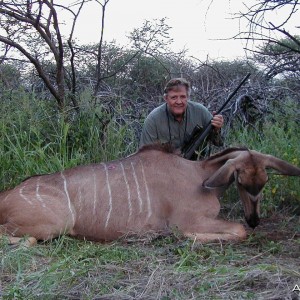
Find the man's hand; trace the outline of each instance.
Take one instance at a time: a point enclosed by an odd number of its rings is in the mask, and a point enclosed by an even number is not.
[[[213,113],[213,117],[211,121],[212,126],[217,130],[221,129],[224,124],[224,120],[222,115],[217,115],[215,111]]]

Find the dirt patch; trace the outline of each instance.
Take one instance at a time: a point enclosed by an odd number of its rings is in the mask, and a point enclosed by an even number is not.
[[[268,218],[261,218],[259,226],[258,226],[253,230],[248,227],[247,230],[248,234],[253,235],[258,235],[272,241],[279,241],[295,239],[300,239],[300,217],[296,216],[292,217],[288,217],[280,214],[278,214]]]

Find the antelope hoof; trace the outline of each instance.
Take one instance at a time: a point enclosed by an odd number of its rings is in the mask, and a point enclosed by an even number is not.
[[[31,247],[36,245],[37,243],[37,239],[33,237],[30,237],[26,239],[22,244],[26,247]]]
[[[27,248],[27,247],[31,247],[37,244],[37,239],[33,237],[24,238],[16,237],[9,237],[9,245],[18,245],[18,244],[23,246]]]

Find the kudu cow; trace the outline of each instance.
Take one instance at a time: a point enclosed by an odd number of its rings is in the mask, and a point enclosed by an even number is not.
[[[63,234],[96,241],[111,241],[129,232],[142,234],[151,231],[159,232],[175,227],[186,236],[191,237],[203,242],[220,239],[225,240],[237,240],[246,238],[244,226],[238,223],[217,219],[220,208],[218,197],[222,191],[235,181],[242,202],[247,223],[253,228],[259,224],[259,208],[262,190],[268,179],[266,169],[271,168],[285,175],[300,176],[300,168],[272,156],[245,149],[231,148],[200,161],[190,161],[155,146],[146,146],[135,154],[123,159],[110,162],[77,167],[49,175],[34,176],[26,180],[16,187],[0,194],[0,234],[8,235],[12,242],[18,237],[27,236],[40,240],[48,240]]]

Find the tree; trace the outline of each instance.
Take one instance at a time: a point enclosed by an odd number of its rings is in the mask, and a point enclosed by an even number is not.
[[[300,45],[295,44],[293,40],[287,38],[278,41],[278,43],[274,44],[267,43],[260,47],[260,51],[254,55],[254,59],[260,64],[266,66],[266,77],[269,79],[273,78],[278,75],[286,77],[300,77]],[[295,36],[295,38],[300,40],[300,36]]]
[[[170,36],[169,31],[171,28],[166,22],[166,18],[161,19],[155,19],[152,21],[146,20],[143,24],[141,28],[136,28],[131,32],[129,37],[132,43],[133,49],[137,49],[140,53],[146,56],[152,57],[154,59],[163,67],[170,77],[172,77],[172,70],[167,62],[167,57],[175,56],[169,47],[173,40]],[[182,57],[186,51],[181,52],[176,54],[177,57]]]
[[[261,67],[265,67],[264,74],[264,79],[270,83],[264,86],[265,91],[269,89],[269,94],[277,95],[273,100],[283,99],[287,96],[299,102],[299,86],[300,64],[300,36],[292,29],[299,29],[299,14],[300,2],[297,0],[256,0],[254,4],[250,6],[245,6],[245,12],[238,13],[237,16],[242,21],[246,21],[248,25],[246,30],[238,33],[235,38],[246,40],[246,48],[252,55],[253,61]],[[255,47],[250,47],[251,41]]]
[[[79,51],[73,36],[78,17],[84,5],[89,2],[95,2],[101,5],[102,9],[102,15],[101,20],[102,26],[100,40],[98,47],[97,60],[98,64],[97,79],[97,84],[100,80],[100,67],[102,56],[102,50],[104,23],[104,16],[105,8],[109,0],[78,0],[72,3],[66,4],[66,2],[51,0],[2,0],[0,3],[0,25],[2,29],[0,33],[0,50],[2,53],[0,62],[26,59],[30,66],[33,66],[39,76],[43,81],[57,102],[60,111],[64,111],[69,99],[74,108],[79,110],[78,102],[76,96],[77,86],[76,71],[76,57]],[[61,31],[63,16],[71,19],[71,27],[66,38]],[[55,70],[55,76],[48,70],[49,62]]]
[[[281,52],[281,54],[292,55],[299,59],[300,55],[300,40],[299,35],[294,35],[288,30],[285,28],[294,20],[299,23],[299,16],[298,11],[300,7],[300,4],[298,0],[257,0],[253,5],[249,7],[245,5],[245,11],[236,15],[242,20],[246,20],[248,30],[240,32],[235,38],[245,40],[247,43],[246,49],[252,52],[265,55],[274,56],[275,52]],[[256,43],[257,48],[253,49],[248,48],[250,42]],[[295,26],[295,28],[299,28],[299,26]]]
[[[0,87],[1,91],[6,90],[14,89],[20,85],[20,81],[21,75],[19,69],[12,65],[3,63],[1,64],[0,65]]]

